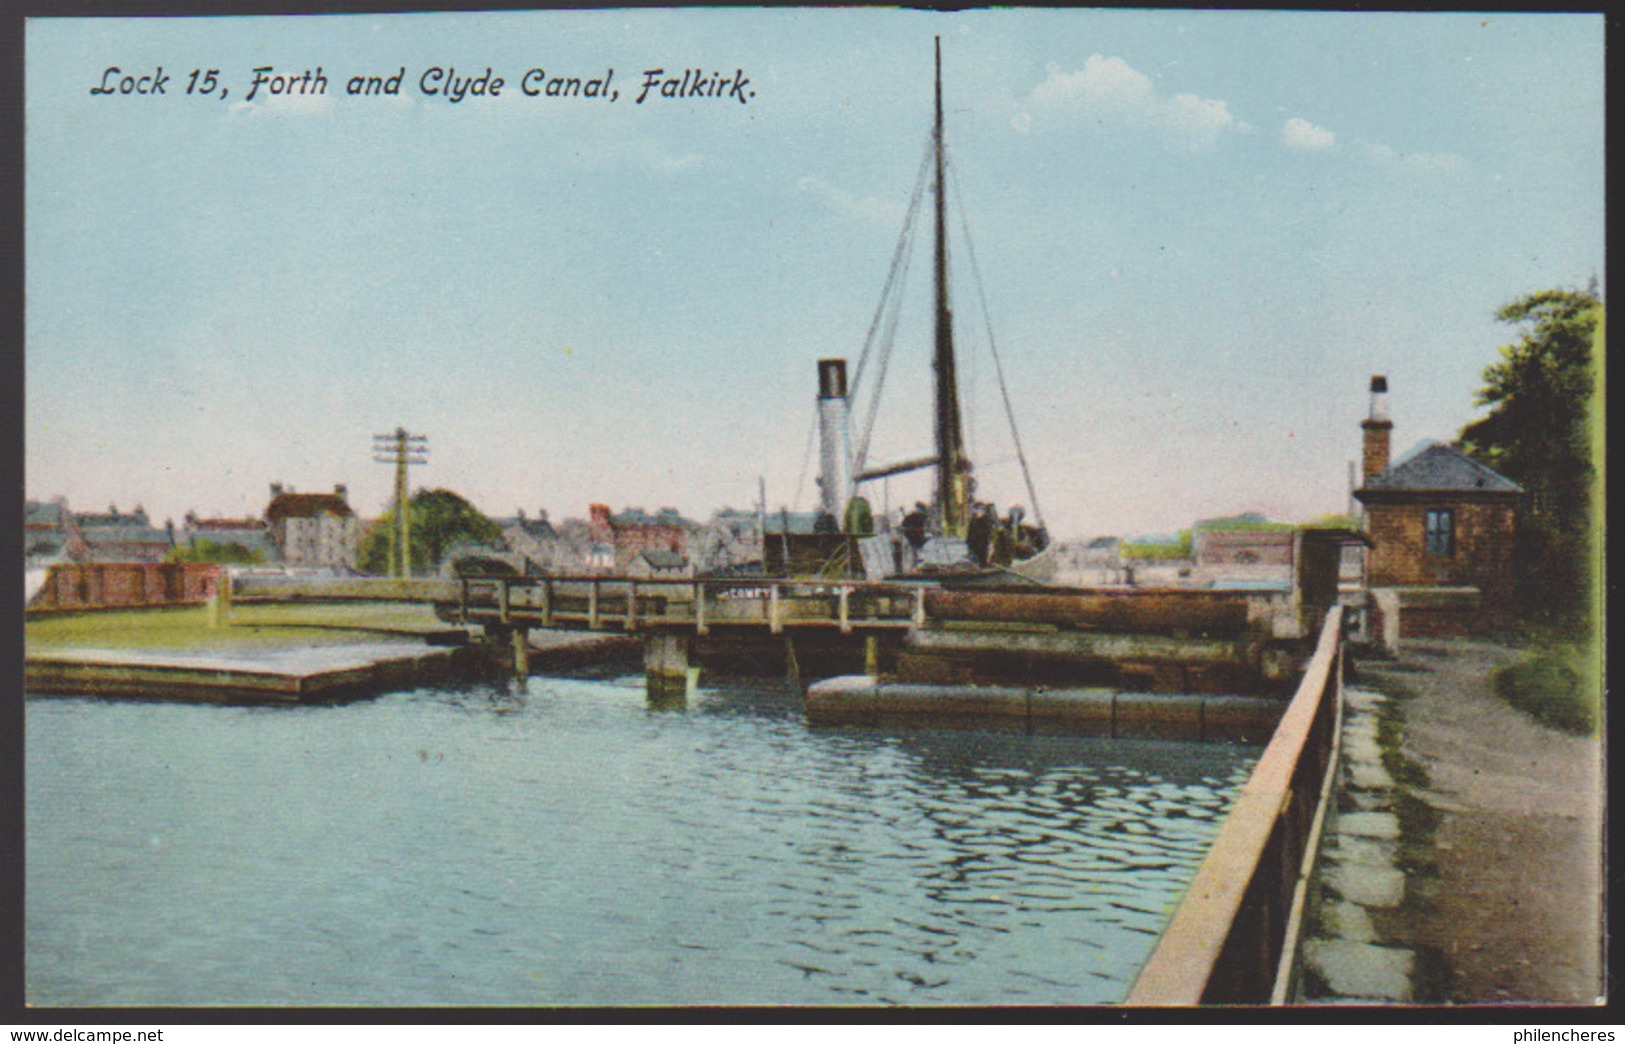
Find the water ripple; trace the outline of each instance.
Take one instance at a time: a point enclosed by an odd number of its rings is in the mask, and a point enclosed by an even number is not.
[[[650,713],[639,680],[533,679],[523,694],[492,687],[417,690],[339,707],[284,710],[60,700],[27,703],[27,997],[33,1004],[315,1004],[1102,1003],[1119,999],[1200,860],[1256,749],[1153,741],[1113,741],[999,732],[808,729],[795,694],[771,687],[702,689],[686,713]]]

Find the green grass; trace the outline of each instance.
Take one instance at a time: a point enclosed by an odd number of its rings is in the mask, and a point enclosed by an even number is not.
[[[1598,672],[1580,646],[1559,647],[1552,651],[1536,655],[1498,671],[1491,681],[1496,694],[1546,726],[1576,735],[1591,736],[1597,733],[1600,721],[1600,690],[1593,680]]]
[[[421,632],[446,629],[429,608],[418,604],[243,604],[229,609],[227,626],[211,627],[207,608],[199,607],[87,612],[36,617],[25,621],[25,645],[29,650],[80,647],[123,649],[208,649],[302,647],[380,640],[400,631]]]

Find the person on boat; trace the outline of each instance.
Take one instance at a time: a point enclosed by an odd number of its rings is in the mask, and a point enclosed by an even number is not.
[[[987,567],[997,521],[996,512],[991,504],[979,503],[975,507],[967,526],[967,547],[974,563],[980,567]]]
[[[899,528],[916,555],[924,545],[927,537],[928,514],[925,504],[917,502],[913,510],[904,515]]]
[[[989,519],[993,522],[992,533],[992,543],[989,556],[989,564],[998,567],[1008,566],[1014,559],[1015,540],[1012,528],[1007,522],[1001,523],[998,518],[996,509],[990,509]]]

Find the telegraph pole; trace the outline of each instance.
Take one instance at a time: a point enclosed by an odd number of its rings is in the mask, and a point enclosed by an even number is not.
[[[422,465],[427,462],[428,448],[426,435],[408,434],[405,428],[399,427],[391,434],[373,436],[374,461],[380,463],[391,463],[396,465],[393,530],[390,552],[390,577],[403,579],[409,577],[411,572],[407,468],[411,465]]]

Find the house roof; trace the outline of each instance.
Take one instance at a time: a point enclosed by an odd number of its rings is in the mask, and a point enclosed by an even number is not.
[[[74,513],[74,520],[82,527],[113,527],[146,528],[150,527],[150,521],[144,510],[138,507],[134,512],[124,513],[113,509],[106,513]]]
[[[526,535],[540,541],[558,540],[559,533],[547,518],[532,518],[518,517],[499,520],[497,525],[505,531],[517,529]]]
[[[204,519],[192,518],[187,521],[185,528],[189,531],[203,533],[238,532],[263,532],[266,528],[266,523],[259,519]]]
[[[1435,442],[1400,460],[1382,472],[1366,480],[1362,490],[1420,491],[1437,492],[1488,492],[1517,493],[1523,491],[1523,487],[1446,443]]]
[[[57,527],[62,525],[64,520],[64,511],[61,503],[54,501],[26,501],[25,506],[25,524],[29,526],[44,526]]]
[[[648,562],[650,566],[656,569],[681,569],[687,566],[687,558],[675,552],[651,549],[641,552],[639,556]]]
[[[672,508],[663,508],[657,513],[652,515],[638,508],[630,508],[611,517],[612,524],[618,527],[637,526],[667,526],[691,528],[695,525],[682,517],[678,511]]]
[[[116,523],[108,524],[80,525],[81,535],[86,544],[93,547],[104,544],[151,544],[169,546],[170,538],[166,532],[145,524]]]
[[[266,520],[273,522],[287,518],[315,518],[325,514],[331,514],[343,517],[352,517],[354,513],[344,498],[335,493],[281,493],[273,498],[266,510]]]

